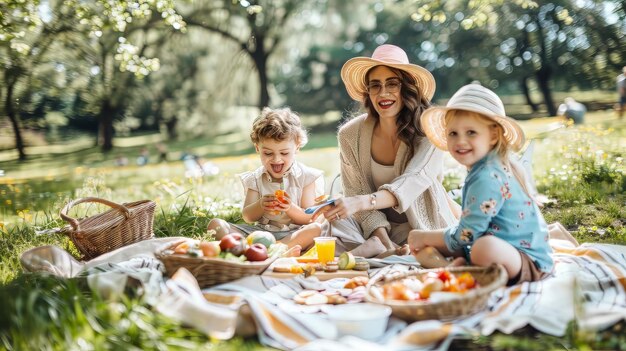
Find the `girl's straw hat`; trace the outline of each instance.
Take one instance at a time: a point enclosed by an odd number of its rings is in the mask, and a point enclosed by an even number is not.
[[[478,84],[470,84],[462,87],[452,96],[445,107],[432,107],[423,112],[420,119],[422,128],[430,141],[438,148],[447,151],[447,146],[445,126],[445,117],[448,111],[453,110],[461,110],[475,112],[492,119],[503,127],[504,131],[504,136],[514,151],[519,151],[525,143],[525,139],[524,132],[516,121],[506,115],[502,101],[494,92]]]
[[[407,55],[404,50],[394,45],[386,44],[376,48],[371,58],[367,57],[356,57],[347,61],[342,68],[341,72],[341,76],[349,95],[355,100],[362,101],[364,95],[367,91],[367,83],[366,76],[369,70],[377,66],[382,65],[402,70],[413,76],[417,83],[417,86],[424,96],[429,100],[433,97],[436,85],[434,78],[430,72],[421,66],[409,63]]]

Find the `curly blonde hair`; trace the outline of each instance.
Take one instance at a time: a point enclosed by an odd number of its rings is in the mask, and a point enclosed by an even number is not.
[[[307,132],[304,128],[301,123],[300,117],[288,107],[276,109],[265,107],[259,116],[254,120],[250,136],[252,143],[257,144],[265,139],[272,139],[278,141],[293,140],[299,148],[303,147],[308,141],[308,137]]]

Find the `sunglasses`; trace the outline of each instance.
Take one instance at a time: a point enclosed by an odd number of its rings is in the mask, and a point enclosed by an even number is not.
[[[385,90],[389,93],[396,93],[399,91],[402,84],[400,79],[390,79],[385,82],[384,86]],[[367,92],[371,95],[377,95],[381,93],[384,85],[377,81],[368,84],[367,88]]]

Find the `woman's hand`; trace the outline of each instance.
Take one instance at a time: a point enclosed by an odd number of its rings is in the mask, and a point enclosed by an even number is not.
[[[363,201],[360,196],[353,196],[351,197],[343,197],[335,200],[333,204],[329,204],[320,208],[313,214],[312,219],[315,220],[320,214],[324,214],[325,218],[330,221],[347,218],[353,215],[353,214],[362,210]]]

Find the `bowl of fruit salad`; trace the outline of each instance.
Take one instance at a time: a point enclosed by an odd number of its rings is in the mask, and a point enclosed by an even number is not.
[[[498,264],[487,267],[466,266],[460,267],[450,267],[416,271],[396,272],[379,277],[371,281],[367,288],[366,301],[385,305],[391,307],[393,315],[409,322],[432,319],[443,320],[450,320],[474,314],[486,308],[488,299],[491,293],[505,285],[507,281],[507,275],[505,269]]]

